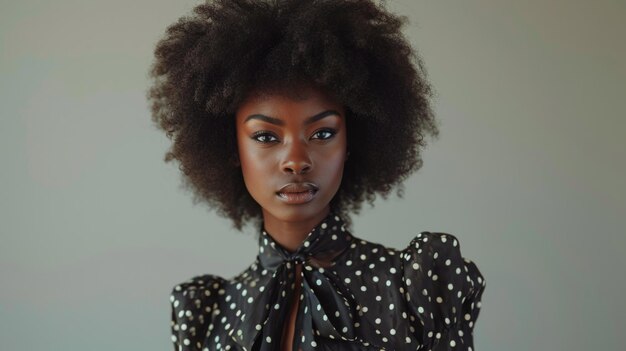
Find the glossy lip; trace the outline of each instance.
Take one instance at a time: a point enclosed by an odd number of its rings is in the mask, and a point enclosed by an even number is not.
[[[287,203],[292,204],[301,204],[309,202],[315,197],[319,189],[318,186],[313,183],[288,183],[279,189],[276,193],[278,198]]]

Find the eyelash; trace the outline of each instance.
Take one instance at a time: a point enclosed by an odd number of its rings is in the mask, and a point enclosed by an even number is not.
[[[277,139],[277,138],[273,133],[266,131],[261,131],[255,132],[251,137],[253,140],[259,143],[264,144],[275,142],[277,142],[277,140],[267,141],[263,141],[259,140],[259,137],[271,137],[275,139]],[[327,133],[331,134],[328,137],[324,138],[316,138],[314,139],[326,140],[330,139],[336,134],[336,130],[327,128],[323,129],[321,129],[315,132],[313,135],[317,135],[320,133]]]

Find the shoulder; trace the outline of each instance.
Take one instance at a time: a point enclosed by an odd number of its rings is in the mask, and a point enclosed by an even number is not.
[[[483,286],[486,284],[483,276],[474,262],[467,258],[463,257],[459,240],[455,235],[449,233],[424,231],[413,238],[407,247],[402,250],[400,254],[405,263],[405,267],[409,263],[413,271],[420,271],[424,273],[434,281],[437,281],[441,278],[450,278],[458,276],[464,276],[467,282],[474,287]]]
[[[197,275],[184,281],[174,285],[171,291],[170,301],[171,301],[173,310],[182,311],[180,306],[191,302],[195,306],[208,303],[220,302],[224,297],[227,290],[236,284],[241,284],[240,282],[250,278],[258,269],[259,260],[256,260],[237,275],[229,279],[224,278],[218,275],[210,274]],[[188,311],[183,311],[183,313],[188,314]],[[209,310],[205,307],[205,311]]]
[[[413,346],[413,341],[423,345],[428,345],[426,349],[436,349],[437,345],[463,346],[467,349],[472,346],[472,329],[477,319],[481,304],[481,296],[485,286],[485,280],[474,263],[462,255],[459,240],[454,234],[436,232],[421,232],[412,239],[404,249],[395,249],[373,242],[354,238],[350,248],[334,268],[334,272],[349,290],[360,306],[359,314],[362,328],[367,333],[377,334],[385,323],[398,326],[390,329],[385,338],[398,343],[396,349]],[[395,312],[387,314],[380,314],[380,310]],[[366,329],[372,325],[375,329]]]
[[[475,263],[462,255],[461,248],[458,238],[450,233],[434,232],[422,232],[413,238],[407,247],[400,254],[403,262],[404,284],[406,291],[406,299],[414,309],[416,316],[426,324],[431,331],[442,334],[450,330],[465,332],[470,337],[481,307],[481,298],[486,285],[486,281]]]
[[[183,345],[187,346],[191,345],[195,346],[199,345],[212,316],[218,308],[218,296],[224,292],[223,287],[226,281],[221,277],[214,275],[206,274],[196,276],[175,285],[171,290],[170,300],[171,304],[171,334],[174,345],[177,350]]]
[[[171,292],[170,300],[174,303],[176,299],[181,299],[199,297],[200,295],[211,296],[213,291],[218,291],[226,281],[225,279],[219,276],[210,274],[205,274],[203,275],[199,275],[174,285]]]
[[[181,318],[201,315],[210,312],[211,306],[217,299],[220,294],[223,290],[226,280],[219,276],[208,274],[195,276],[175,285],[171,290],[170,300],[172,307],[173,318]]]

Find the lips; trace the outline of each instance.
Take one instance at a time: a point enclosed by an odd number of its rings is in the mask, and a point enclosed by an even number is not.
[[[311,183],[289,183],[280,188],[276,193],[280,199],[288,203],[293,204],[298,204],[305,203],[310,201],[314,198],[317,193],[319,188],[315,184]]]

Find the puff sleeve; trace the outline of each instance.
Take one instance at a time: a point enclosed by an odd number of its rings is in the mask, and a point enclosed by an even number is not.
[[[411,330],[416,338],[425,346],[425,350],[474,350],[473,339],[473,331],[481,306],[481,297],[486,285],[484,278],[474,263],[462,257],[458,240],[454,235],[446,233],[422,232],[413,239],[407,248],[402,251],[405,298],[411,315]]]
[[[211,275],[205,275],[192,278],[187,281],[177,285],[172,289],[170,298],[171,306],[171,339],[174,345],[174,351],[201,350],[207,333],[210,329],[209,325],[213,322],[211,316],[219,312],[219,308],[216,297],[220,292],[223,279],[219,277]]]

